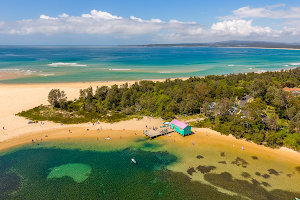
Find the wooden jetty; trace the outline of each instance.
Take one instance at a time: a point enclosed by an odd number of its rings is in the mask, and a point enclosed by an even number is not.
[[[165,128],[159,128],[156,130],[150,130],[144,131],[144,134],[150,138],[151,139],[155,138],[156,137],[168,134],[172,132],[174,132],[174,130],[169,128],[163,127]]]

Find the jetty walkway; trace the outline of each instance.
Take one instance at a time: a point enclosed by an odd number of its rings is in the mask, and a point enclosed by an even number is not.
[[[156,137],[168,134],[172,132],[174,132],[174,130],[169,128],[163,127],[164,128],[159,128],[155,130],[148,130],[144,131],[144,134],[150,138],[151,139],[155,138]]]

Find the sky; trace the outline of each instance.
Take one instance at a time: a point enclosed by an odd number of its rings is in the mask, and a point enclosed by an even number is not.
[[[260,41],[294,43],[300,43],[300,1],[296,0],[253,0],[249,1],[233,0],[222,1],[218,0],[153,0],[149,1],[135,0],[54,0],[0,0],[0,45],[122,45],[155,44],[194,43],[216,42],[232,40],[247,41]]]

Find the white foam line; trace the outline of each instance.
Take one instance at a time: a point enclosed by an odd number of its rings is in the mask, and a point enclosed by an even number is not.
[[[300,63],[292,63],[289,65],[300,65]]]
[[[122,71],[127,71],[132,69],[109,69],[109,70]]]
[[[17,71],[21,69],[19,69],[0,69],[2,71]]]
[[[38,74],[41,76],[54,76],[54,74]]]
[[[64,63],[60,62],[58,63],[54,63],[48,64],[48,66],[57,67],[63,67],[67,66],[76,67],[86,67],[87,65],[80,64],[76,63]]]

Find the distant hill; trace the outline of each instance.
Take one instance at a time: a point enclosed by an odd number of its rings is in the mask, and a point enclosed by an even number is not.
[[[135,45],[124,45],[122,46],[139,47],[238,47],[243,48],[241,47],[264,48],[285,48],[296,49],[300,49],[300,44],[295,44],[279,43],[273,42],[253,41],[222,41],[224,42],[204,43],[192,43],[172,44],[155,44]]]

